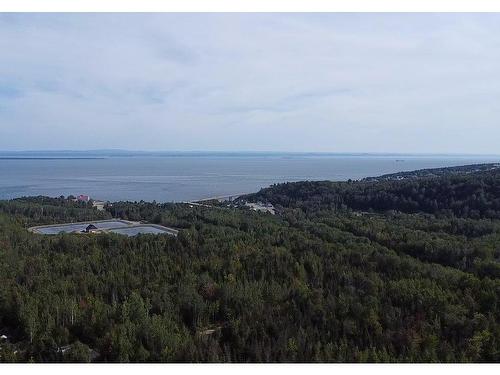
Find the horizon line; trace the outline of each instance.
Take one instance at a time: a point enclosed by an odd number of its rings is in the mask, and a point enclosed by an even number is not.
[[[0,150],[0,152],[5,154],[10,153],[64,153],[93,153],[91,152],[108,153],[116,152],[125,153],[136,153],[140,154],[149,153],[153,154],[164,153],[174,153],[181,154],[185,153],[228,154],[232,154],[236,153],[243,154],[292,154],[303,155],[307,154],[311,155],[391,155],[424,156],[491,156],[500,157],[500,154],[490,153],[470,153],[448,152],[388,152],[366,151],[283,151],[261,150],[172,150],[139,150],[115,148],[109,149],[35,149],[13,150]]]

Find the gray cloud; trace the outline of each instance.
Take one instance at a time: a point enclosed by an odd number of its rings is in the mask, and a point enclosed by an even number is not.
[[[493,14],[3,14],[0,21],[0,149],[71,149],[116,148],[156,150],[256,150],[498,153],[500,109],[500,16]]]

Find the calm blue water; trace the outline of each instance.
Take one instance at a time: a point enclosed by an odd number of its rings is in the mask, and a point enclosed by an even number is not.
[[[50,196],[87,194],[96,199],[115,201],[122,200],[139,200],[164,202],[193,200],[218,196],[253,192],[277,182],[307,180],[339,180],[356,179],[401,171],[492,162],[500,162],[500,157],[418,156],[306,156],[302,155],[242,156],[178,156],[167,156],[106,157],[101,159],[0,159],[0,200],[23,196],[36,195],[45,195]]]

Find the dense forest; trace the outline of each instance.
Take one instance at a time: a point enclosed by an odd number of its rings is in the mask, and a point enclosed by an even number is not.
[[[373,212],[378,212],[391,210],[407,213],[428,213],[439,216],[478,219],[500,219],[500,168],[492,168],[491,170],[460,174],[455,172],[434,177],[395,179],[388,176],[379,180],[369,179],[362,181],[332,182],[328,181],[318,182],[304,182],[279,184],[260,191],[252,198],[271,202],[275,205],[290,208],[299,208],[308,212],[315,212],[319,210],[343,210],[347,209]]]
[[[211,207],[168,203],[116,202],[101,211],[65,198],[30,197],[0,202],[0,362],[439,362],[500,362],[500,170],[494,169],[466,170],[405,178],[339,182],[306,182],[278,184],[239,200],[273,203],[278,215],[255,212],[237,204],[215,204]],[[102,219],[111,217],[152,222],[181,229],[178,236],[144,235],[129,237],[111,233],[42,235],[26,231],[32,225]]]

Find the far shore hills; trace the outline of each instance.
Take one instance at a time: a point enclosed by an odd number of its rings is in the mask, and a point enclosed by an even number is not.
[[[320,152],[288,151],[178,151],[144,151],[138,150],[104,149],[102,150],[24,150],[14,151],[0,150],[0,159],[97,159],[115,157],[295,157],[392,157],[396,158],[398,162],[403,162],[405,158],[424,157],[496,157],[500,158],[500,154],[447,153],[393,153],[389,152],[385,153],[379,152]]]

